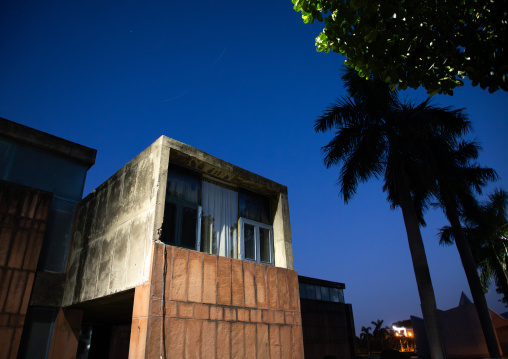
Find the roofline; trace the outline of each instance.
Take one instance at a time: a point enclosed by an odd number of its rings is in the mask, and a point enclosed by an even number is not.
[[[58,154],[65,157],[73,159],[86,165],[90,168],[95,162],[97,150],[84,146],[27,126],[0,117],[0,135],[38,148],[44,150]]]
[[[344,289],[345,289],[345,284],[343,283],[330,281],[314,278],[298,275],[298,277],[299,283],[310,284],[329,287],[333,288]]]

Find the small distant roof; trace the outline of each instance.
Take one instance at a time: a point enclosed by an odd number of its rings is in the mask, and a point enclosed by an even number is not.
[[[303,283],[308,284],[323,286],[332,288],[345,289],[345,284],[343,283],[324,280],[315,278],[307,277],[299,275],[298,277],[299,283]]]
[[[458,307],[470,304],[472,304],[472,302],[467,296],[464,292],[462,292],[460,298]]]
[[[0,117],[0,135],[20,143],[24,143],[47,151],[55,153],[82,163],[86,165],[90,168],[95,162],[97,150],[69,141],[61,138]]]

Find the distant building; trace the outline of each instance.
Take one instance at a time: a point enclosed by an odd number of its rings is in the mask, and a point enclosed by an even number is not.
[[[354,358],[356,356],[355,337],[355,329],[352,308],[352,304],[345,304],[344,295],[345,284],[301,276],[298,276],[299,284],[304,345],[305,354],[305,358],[310,359]]]
[[[65,281],[65,267],[77,204],[81,200],[87,171],[95,162],[96,150],[44,133],[22,125],[0,118],[0,358],[45,358],[48,352],[51,333],[56,319],[61,317],[61,303]]]
[[[478,315],[474,303],[462,292],[458,307],[453,308],[445,311],[438,310],[438,316],[440,325],[442,340],[447,358],[484,358],[489,357],[488,349],[486,344]],[[411,316],[418,353],[420,358],[430,358],[430,351],[427,337],[425,329],[425,324],[422,318]],[[508,354],[508,321],[490,309],[492,320],[497,336],[502,353]]]

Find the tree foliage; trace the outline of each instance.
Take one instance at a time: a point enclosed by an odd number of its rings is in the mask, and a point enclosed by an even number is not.
[[[345,64],[357,70],[360,76],[367,78],[372,75],[388,83],[392,89],[418,88],[421,84],[430,95],[436,93],[452,94],[455,87],[464,85],[462,79],[468,77],[474,85],[493,92],[499,89],[508,91],[508,59],[506,45],[508,41],[508,0],[467,1],[463,0],[438,2],[425,0],[417,1],[395,0],[390,1],[372,0],[292,0],[295,11],[301,12],[304,23],[311,23],[315,20],[326,23],[324,29],[316,38],[315,43],[318,51],[332,51],[348,56]]]

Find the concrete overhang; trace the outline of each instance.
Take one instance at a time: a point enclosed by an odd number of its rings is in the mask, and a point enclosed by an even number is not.
[[[97,150],[72,142],[50,134],[13,122],[4,118],[0,117],[0,132],[1,136],[44,150],[66,157],[86,165],[89,169],[95,162]]]

